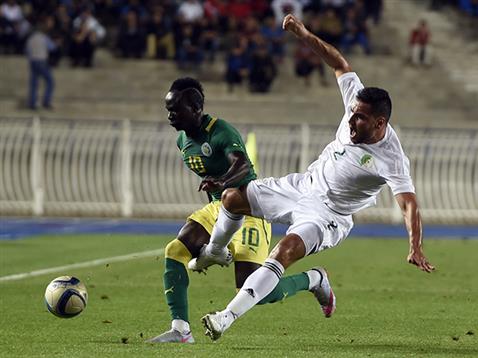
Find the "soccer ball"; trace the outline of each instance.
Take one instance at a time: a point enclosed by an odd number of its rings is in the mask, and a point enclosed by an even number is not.
[[[85,285],[76,277],[68,276],[62,276],[56,278],[50,282],[45,291],[45,302],[49,311],[58,317],[65,318],[71,318],[81,313],[86,307],[88,297]]]

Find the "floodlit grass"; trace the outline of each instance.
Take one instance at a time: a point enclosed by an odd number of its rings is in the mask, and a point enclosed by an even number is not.
[[[153,345],[144,343],[145,339],[169,329],[170,319],[162,290],[163,258],[159,257],[144,258],[0,283],[0,357],[7,357],[228,357],[411,357],[478,357],[478,294],[477,263],[478,241],[426,240],[426,253],[439,270],[432,274],[426,274],[405,263],[408,245],[406,240],[359,240],[350,238],[339,247],[303,260],[291,268],[288,273],[300,272],[316,265],[327,266],[338,301],[337,313],[330,319],[325,319],[311,293],[304,292],[281,303],[256,307],[235,323],[218,342],[214,343],[204,336],[198,319],[209,311],[223,308],[235,293],[232,269],[210,268],[208,275],[191,274],[190,311],[192,330],[197,343],[193,345]],[[53,236],[12,241],[0,241],[0,276],[102,258],[162,248],[171,237],[149,236]],[[88,308],[81,315],[72,319],[59,319],[48,312],[43,301],[43,292],[50,280],[61,275],[74,275],[85,281],[89,294]]]

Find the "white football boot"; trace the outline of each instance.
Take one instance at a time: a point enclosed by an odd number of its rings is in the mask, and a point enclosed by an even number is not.
[[[145,342],[148,343],[195,343],[195,341],[191,333],[192,332],[189,332],[185,334],[183,334],[177,330],[173,329],[172,329],[168,331],[167,331],[160,335],[150,339]]]
[[[327,272],[324,268],[317,267],[306,272],[309,273],[312,271],[316,271],[320,274],[320,278],[319,282],[310,288],[309,291],[312,292],[319,303],[324,314],[326,318],[330,318],[336,309],[336,298],[333,292],[328,276]]]
[[[224,310],[224,311],[208,314],[201,318],[201,321],[205,329],[205,335],[209,336],[213,341],[219,339],[222,335],[232,324],[236,318],[234,314],[228,310]]]
[[[197,258],[193,258],[193,259],[189,261],[188,266],[189,269],[194,271],[203,272],[207,268],[212,265],[217,264],[223,266],[228,266],[232,263],[233,259],[232,254],[229,249],[225,248],[219,255],[212,254],[212,253],[208,254],[206,249],[207,245],[203,245]]]

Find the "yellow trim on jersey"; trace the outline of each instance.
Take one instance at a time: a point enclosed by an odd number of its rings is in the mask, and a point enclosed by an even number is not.
[[[216,117],[211,117],[211,120],[207,126],[206,125],[205,131],[208,132],[210,131],[213,125],[214,125],[218,118]]]
[[[244,224],[236,233],[233,237],[231,242],[228,247],[231,251],[235,261],[248,262],[256,263],[262,265],[267,257],[269,250],[271,234],[271,225],[263,219],[256,218],[249,216],[245,216]],[[219,201],[213,201],[189,216],[188,219],[199,223],[210,235],[217,218],[221,202]]]
[[[245,145],[247,154],[251,163],[252,164],[257,175],[259,175],[259,164],[257,154],[257,143],[256,136],[254,132],[248,132],[247,137]]]

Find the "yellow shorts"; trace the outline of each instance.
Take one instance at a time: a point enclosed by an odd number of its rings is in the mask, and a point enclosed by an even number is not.
[[[266,220],[248,216],[245,216],[245,220],[241,229],[237,231],[233,237],[231,242],[228,247],[231,251],[235,261],[241,261],[257,263],[262,265],[267,257],[271,240],[271,225]],[[210,235],[217,219],[221,202],[219,201],[214,201],[190,215],[188,219],[196,222],[203,226]]]

